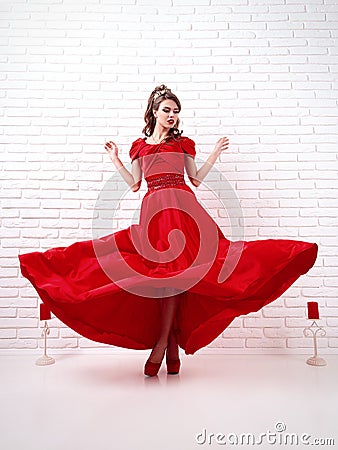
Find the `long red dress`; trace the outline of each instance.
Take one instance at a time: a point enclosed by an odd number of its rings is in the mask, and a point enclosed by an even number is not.
[[[95,341],[132,349],[151,349],[160,331],[160,317],[159,298],[179,295],[179,304],[174,323],[179,345],[189,355],[210,343],[238,316],[257,311],[282,295],[297,279],[314,265],[318,249],[317,244],[293,240],[277,239],[232,242],[225,237],[219,227],[197,200],[195,194],[184,180],[184,155],[195,156],[195,142],[187,137],[181,137],[156,145],[147,144],[142,137],[134,141],[129,153],[132,160],[139,158],[148,189],[142,200],[139,223],[100,238],[77,242],[67,247],[52,248],[44,252],[33,252],[19,255],[21,272],[32,284],[42,300],[62,322],[83,336]]]

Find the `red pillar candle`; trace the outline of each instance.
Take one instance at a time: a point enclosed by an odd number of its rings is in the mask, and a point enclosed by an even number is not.
[[[51,314],[49,308],[43,303],[41,303],[40,306],[40,320],[47,320],[51,319]]]
[[[317,302],[307,302],[308,310],[308,319],[319,319],[319,315],[318,304]]]

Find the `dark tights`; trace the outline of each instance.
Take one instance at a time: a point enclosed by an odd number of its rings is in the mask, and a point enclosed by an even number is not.
[[[167,347],[167,353],[168,359],[178,359],[178,348],[176,336],[173,326],[175,316],[177,311],[179,299],[179,295],[174,296],[161,298],[158,299],[160,308],[161,324],[161,329],[156,343],[150,355],[149,359],[151,362],[158,363],[162,360]]]

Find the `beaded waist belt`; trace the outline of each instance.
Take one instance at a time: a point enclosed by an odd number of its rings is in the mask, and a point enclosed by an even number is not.
[[[167,174],[159,175],[159,176],[146,180],[147,182],[147,186],[150,191],[161,188],[179,185],[185,185],[184,175],[182,174],[169,173]]]

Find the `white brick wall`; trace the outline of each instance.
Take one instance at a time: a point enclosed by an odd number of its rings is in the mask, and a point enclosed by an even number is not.
[[[208,347],[231,353],[310,353],[311,339],[303,336],[302,330],[306,324],[306,301],[317,300],[320,304],[321,322],[328,334],[318,342],[322,352],[338,353],[337,187],[338,9],[336,0],[213,0],[52,0],[44,1],[4,0],[0,3],[1,51],[0,127],[2,182],[0,347],[5,351],[41,351],[42,344],[36,292],[20,274],[17,254],[69,245],[76,240],[90,240],[93,211],[98,194],[115,170],[103,148],[104,141],[111,138],[119,144],[121,160],[130,168],[128,154],[131,142],[141,135],[146,99],[155,85],[165,83],[181,98],[183,109],[181,114],[183,133],[196,140],[198,152],[197,164],[207,157],[218,137],[228,135],[232,145],[215,166],[231,183],[241,203],[246,240],[280,238],[314,241],[319,244],[319,255],[315,266],[280,298],[259,312],[237,318],[226,331]],[[54,351],[81,351],[106,347],[82,338],[53,317],[49,345]],[[145,191],[144,183],[140,193],[130,194],[113,226],[117,229],[126,228]],[[229,230],[225,213],[202,187],[194,190],[227,235]],[[211,185],[217,169],[207,180]],[[107,346],[106,351],[119,350]]]

